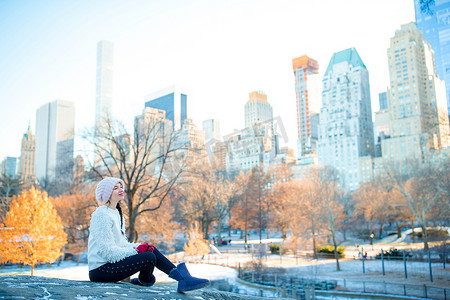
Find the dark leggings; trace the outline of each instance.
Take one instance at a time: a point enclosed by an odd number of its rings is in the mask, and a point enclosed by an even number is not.
[[[155,267],[167,274],[176,266],[155,248],[153,252],[146,252],[134,255],[115,263],[108,263],[88,272],[91,281],[96,282],[118,282],[140,271],[138,278],[143,282],[152,282],[152,274]]]

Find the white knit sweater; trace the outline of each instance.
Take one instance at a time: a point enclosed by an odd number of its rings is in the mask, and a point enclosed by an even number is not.
[[[120,216],[117,209],[112,209],[105,205],[99,207],[92,213],[89,232],[88,247],[88,261],[89,271],[97,268],[107,263],[114,263],[130,256],[137,254],[137,250],[135,248],[140,244],[136,243],[130,243],[122,233],[120,227]],[[123,224],[122,229],[125,233],[125,222],[123,218]]]

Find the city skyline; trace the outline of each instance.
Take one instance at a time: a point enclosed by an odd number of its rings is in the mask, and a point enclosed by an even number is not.
[[[134,5],[99,1],[94,4],[86,2],[75,4],[43,3],[24,6],[12,2],[0,4],[1,26],[5,32],[0,38],[3,46],[0,67],[0,97],[8,130],[2,129],[1,136],[8,141],[0,150],[0,157],[20,156],[20,141],[29,123],[34,124],[34,113],[42,104],[58,99],[73,101],[76,106],[76,132],[94,125],[95,97],[96,43],[101,40],[111,40],[115,45],[115,60],[113,106],[113,116],[129,123],[144,109],[145,95],[174,84],[179,84],[187,88],[189,97],[189,115],[199,127],[204,119],[220,119],[223,135],[244,127],[244,119],[235,116],[242,115],[249,91],[260,90],[265,93],[273,107],[275,117],[281,117],[289,138],[288,146],[295,149],[296,141],[295,89],[292,77],[292,58],[305,54],[317,59],[320,66],[319,73],[322,79],[325,66],[333,53],[351,47],[357,48],[369,71],[373,111],[377,110],[378,93],[385,91],[389,81],[386,51],[391,37],[400,25],[414,20],[414,4],[412,0],[391,2],[348,1],[345,5],[325,0],[321,4],[285,1],[276,6],[267,1],[209,3],[205,1],[196,1],[187,6],[176,0],[160,4],[135,1]],[[377,23],[376,11],[383,12],[383,24]],[[304,13],[300,19],[298,11],[317,11],[310,17]]]

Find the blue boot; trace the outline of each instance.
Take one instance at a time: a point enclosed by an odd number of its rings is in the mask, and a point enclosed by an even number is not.
[[[152,277],[150,282],[144,282],[142,281],[138,278],[132,278],[130,282],[133,284],[143,286],[149,287],[153,285],[155,285],[154,284],[156,280],[155,276],[152,273]]]
[[[206,286],[210,283],[208,279],[204,279],[192,277],[188,271],[184,262],[181,263],[169,273],[169,277],[178,281],[178,287],[177,292],[181,293],[192,290],[198,289]]]

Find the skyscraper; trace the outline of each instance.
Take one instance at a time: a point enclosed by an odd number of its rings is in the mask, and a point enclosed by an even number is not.
[[[15,157],[10,157],[8,156],[1,162],[0,167],[0,175],[12,177],[14,177],[16,176],[17,164],[17,158]]]
[[[74,128],[75,108],[72,102],[61,100],[56,100],[41,106],[37,111],[36,116],[36,151],[35,170],[37,179],[42,183],[47,183],[55,181],[57,179],[65,179],[72,180],[74,144]]]
[[[386,110],[387,108],[387,92],[381,92],[383,93],[379,93],[379,110]]]
[[[340,174],[343,186],[349,190],[355,190],[360,183],[359,166],[359,157],[373,154],[373,131],[369,79],[369,72],[354,47],[333,54],[323,78],[322,106],[320,116],[318,150],[318,159],[320,164],[334,166]]]
[[[214,150],[216,143],[217,143],[222,140],[222,137],[220,131],[220,124],[219,120],[215,119],[207,119],[209,120],[204,120],[202,123],[202,128],[205,134],[205,144],[207,153],[209,158],[211,162],[214,162],[214,156],[215,150]]]
[[[220,124],[219,120],[215,119],[207,119],[209,120],[204,120],[202,123],[202,129],[204,130],[205,134],[205,141],[207,142],[210,140],[214,140],[218,141],[222,139],[221,133],[220,130]]]
[[[311,115],[319,113],[321,100],[320,99],[320,80],[317,61],[305,55],[292,59],[293,70],[295,77],[296,108],[297,112],[297,121],[298,135],[297,139],[298,157],[300,159],[310,152],[315,146],[316,140],[312,140],[311,130]]]
[[[95,122],[95,149],[94,151],[95,155],[94,161],[95,166],[100,158],[96,155],[100,154],[100,149],[105,147],[107,148],[106,142],[104,138],[106,136],[111,136],[111,127],[107,125],[107,122],[112,120],[112,104],[113,82],[113,58],[114,46],[112,42],[103,40],[97,43],[97,55],[96,78],[96,99]]]
[[[432,48],[434,51],[435,57],[436,71],[440,79],[445,81],[446,93],[447,109],[450,110],[450,0],[445,0],[425,1],[429,5],[421,5],[420,0],[414,0],[415,10],[415,15],[417,27],[422,30],[424,39],[431,43]]]
[[[448,116],[443,83],[437,76],[434,63],[434,55],[430,44],[423,37],[422,33],[413,22],[401,26],[390,40],[390,47],[387,51],[389,62],[390,86],[388,93],[389,123],[389,130],[390,138],[382,141],[382,155],[385,160],[401,160],[412,158],[421,161],[430,149],[438,149],[449,145],[448,136]]]
[[[273,111],[272,107],[267,100],[267,95],[260,91],[256,91],[249,93],[249,99],[245,105],[244,109],[245,111],[245,127],[247,128],[253,125],[258,122],[265,122],[270,121],[271,125],[272,123],[273,115]]]
[[[34,182],[35,178],[35,166],[36,144],[36,138],[32,133],[29,125],[27,131],[23,136],[21,146],[21,155],[19,161],[18,174],[22,179],[25,183],[29,183]]]
[[[165,111],[165,117],[172,121],[174,131],[175,130],[180,130],[182,127],[184,122],[187,118],[187,93],[183,89],[179,87],[174,85],[165,89],[160,90],[146,96],[145,99],[145,107],[149,107],[159,109]]]
[[[166,111],[150,107],[145,107],[142,114],[135,117],[135,134],[136,140],[120,138],[119,144],[130,153],[128,156],[130,160],[135,159],[134,152],[138,151],[138,158],[144,155],[150,160],[157,159],[157,163],[148,165],[150,173],[158,172],[165,161],[167,151],[171,146],[173,149],[173,126],[171,121],[166,118]],[[133,152],[133,147],[136,149]]]

